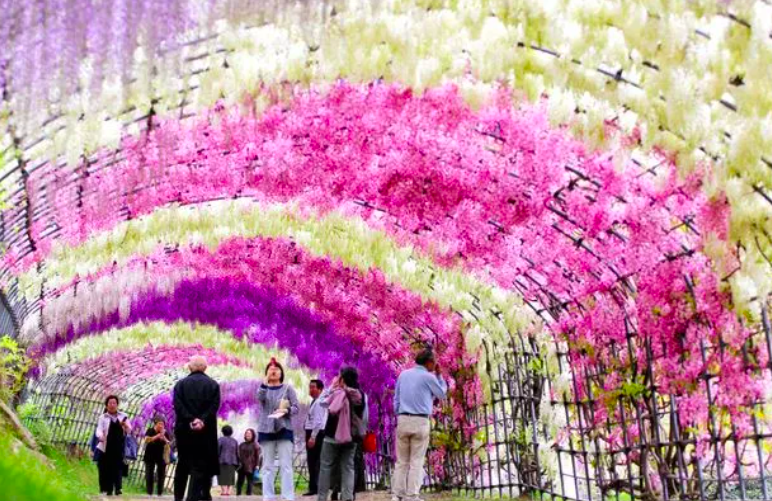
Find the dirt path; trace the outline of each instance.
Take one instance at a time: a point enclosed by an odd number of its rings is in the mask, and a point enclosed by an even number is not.
[[[384,491],[372,491],[364,493],[357,493],[356,501],[389,501],[390,497],[389,493]],[[152,496],[154,497],[142,496],[123,496],[120,498],[113,497],[97,498],[95,499],[114,500],[122,499],[127,501],[173,500],[173,496],[166,495],[162,497]],[[262,496],[230,496],[224,497],[213,495],[213,501],[262,501]],[[436,494],[427,494],[421,497],[426,501],[453,501],[463,499],[455,496],[451,496],[447,494],[440,495]],[[316,497],[297,497],[296,501],[315,501]]]
[[[356,501],[388,501],[392,498],[389,493],[384,491],[372,491],[357,494]],[[125,501],[135,501],[166,500],[171,501],[175,498],[170,495],[161,497],[155,496],[130,496],[132,497],[123,496],[119,498],[112,497],[108,498],[97,498],[95,499],[115,500],[122,499]],[[428,493],[420,497],[425,501],[460,501],[466,498],[455,495],[445,494],[430,494]],[[263,501],[263,496],[227,496],[225,497],[214,495],[212,497],[213,501]],[[315,497],[310,496],[308,497],[297,497],[296,501],[316,501]]]

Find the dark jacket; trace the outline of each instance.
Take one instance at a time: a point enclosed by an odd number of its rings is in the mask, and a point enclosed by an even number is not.
[[[166,443],[162,441],[153,441],[145,445],[143,461],[147,463],[161,464],[164,460],[164,450]],[[157,435],[154,427],[150,427],[146,432],[145,437],[153,437]],[[164,437],[171,442],[171,438],[168,432],[164,432]]]
[[[174,390],[174,408],[176,416],[175,430],[180,464],[187,465],[193,469],[199,469],[212,476],[219,474],[218,442],[217,431],[217,415],[220,405],[220,388],[218,383],[202,372],[194,372],[176,383]],[[190,425],[196,417],[204,422],[204,429],[198,432],[191,430]]]
[[[219,461],[221,465],[229,465],[238,466],[239,462],[238,453],[238,442],[232,437],[221,437],[218,442],[219,452]]]
[[[253,473],[260,463],[260,451],[256,441],[250,442],[245,441],[239,445],[238,451],[239,461],[239,468],[246,473]]]

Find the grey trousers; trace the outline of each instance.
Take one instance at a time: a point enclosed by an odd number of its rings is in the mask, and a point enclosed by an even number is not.
[[[321,455],[319,480],[318,485],[318,501],[327,501],[328,493],[330,489],[332,472],[336,463],[340,466],[341,478],[341,501],[353,501],[353,496],[355,479],[354,458],[356,446],[353,442],[345,444],[339,444],[330,442],[326,439],[323,444]]]

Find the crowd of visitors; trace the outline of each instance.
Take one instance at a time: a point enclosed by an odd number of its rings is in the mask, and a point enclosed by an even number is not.
[[[220,405],[220,385],[206,374],[207,362],[203,357],[193,357],[189,364],[190,374],[175,384],[173,396],[175,418],[174,433],[170,434],[163,419],[157,417],[144,436],[144,457],[147,495],[163,495],[167,466],[177,458],[174,476],[174,501],[211,501],[212,478],[216,477],[223,496],[238,495],[253,495],[255,480],[261,479],[263,500],[276,501],[275,479],[279,479],[281,500],[295,500],[295,477],[293,466],[295,435],[293,420],[300,408],[296,390],[285,380],[284,367],[272,357],[265,370],[264,380],[257,391],[258,413],[256,429],[246,429],[241,444],[233,437],[234,431],[230,425],[223,426],[219,440],[217,434],[217,415]],[[308,387],[311,400],[303,427],[309,479],[306,496],[316,496],[318,501],[327,501],[328,496],[343,501],[353,501],[356,493],[365,489],[364,466],[365,437],[369,426],[368,398],[359,385],[359,374],[354,367],[343,367],[327,388],[321,379],[313,379]],[[396,466],[392,480],[392,501],[419,501],[419,492],[424,477],[423,468],[430,437],[430,419],[435,399],[444,399],[448,387],[440,376],[433,352],[428,348],[417,355],[415,367],[404,371],[399,375],[394,392],[394,411],[397,416],[396,443]],[[100,491],[106,495],[121,495],[132,428],[127,415],[119,410],[119,398],[111,394],[105,401],[105,413],[99,418],[94,436],[94,459],[98,464]]]

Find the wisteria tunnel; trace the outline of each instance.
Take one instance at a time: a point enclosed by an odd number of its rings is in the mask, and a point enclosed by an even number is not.
[[[106,395],[115,393],[140,432],[159,414],[172,421],[171,390],[192,355],[204,355],[222,389],[222,420],[254,415],[256,390],[271,356],[287,362],[287,377],[300,390],[314,377],[330,380],[345,363],[356,366],[370,401],[371,427],[378,435],[378,451],[367,456],[368,486],[388,490],[394,459],[393,383],[421,346],[432,345],[450,387],[448,401],[437,403],[424,487],[474,495],[576,500],[665,499],[772,499],[772,326],[772,4],[766,0],[580,0],[256,1],[0,0],[0,240],[2,244],[0,325],[32,361],[12,404],[24,408],[23,422],[62,448],[86,448]],[[296,465],[305,468],[304,448],[297,448]]]

